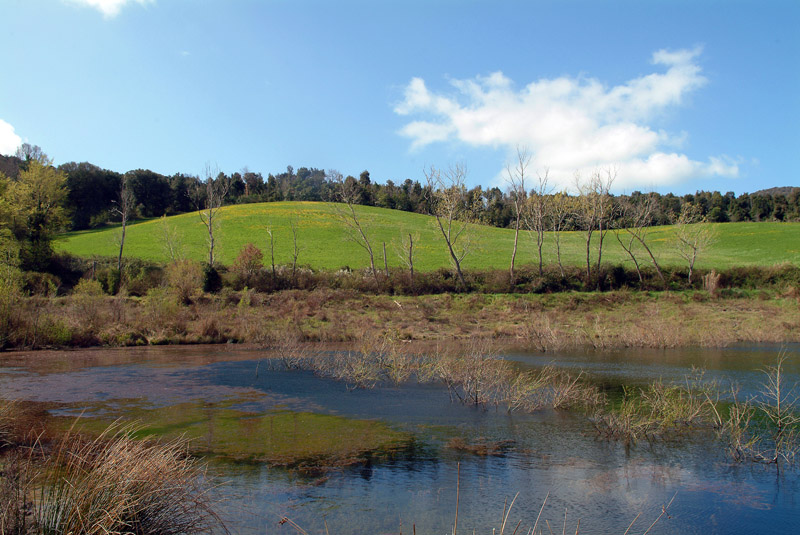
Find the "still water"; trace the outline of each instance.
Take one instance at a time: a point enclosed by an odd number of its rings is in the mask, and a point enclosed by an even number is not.
[[[566,514],[567,531],[574,533],[579,520],[581,533],[623,533],[641,512],[630,533],[644,533],[671,499],[673,504],[649,533],[797,533],[800,528],[800,486],[797,469],[777,472],[774,466],[733,463],[708,435],[672,442],[640,443],[632,447],[599,439],[584,415],[552,411],[524,414],[451,404],[445,387],[416,383],[349,392],[343,384],[302,371],[288,371],[267,365],[264,352],[213,346],[0,354],[0,395],[7,398],[65,404],[61,410],[79,412],[83,404],[134,400],[157,407],[202,400],[209,403],[236,399],[237,407],[253,412],[300,411],[379,421],[412,437],[400,450],[376,460],[311,476],[254,462],[211,461],[211,471],[225,483],[218,488],[223,518],[233,533],[295,533],[292,527],[277,522],[286,515],[310,533],[351,533],[451,533],[459,486],[458,533],[489,533],[500,525],[505,501],[518,495],[508,520],[507,534],[522,521],[518,532],[527,532],[541,510],[540,528],[561,532]],[[739,384],[743,395],[756,394],[763,380],[762,367],[773,363],[780,350],[787,351],[786,376],[790,385],[800,381],[800,345],[706,349],[547,354],[511,349],[504,356],[524,367],[537,368],[548,364],[583,372],[610,391],[623,385],[643,385],[653,380],[680,381],[696,367],[705,368],[705,378],[721,385]],[[506,444],[496,455],[478,455],[447,446],[455,438]]]

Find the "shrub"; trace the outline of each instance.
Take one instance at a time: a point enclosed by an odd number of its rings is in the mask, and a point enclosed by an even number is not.
[[[105,267],[98,270],[97,269],[96,278],[100,283],[104,292],[109,295],[116,295],[119,291],[121,283],[121,272],[113,267]]]
[[[100,317],[100,308],[102,304],[104,292],[101,283],[95,280],[87,279],[83,279],[73,288],[73,301],[78,311],[81,323],[82,323],[91,329],[98,324]]]
[[[216,293],[222,289],[222,279],[219,272],[214,266],[209,264],[205,266],[203,273],[203,291],[210,293]]]
[[[166,288],[152,288],[143,299],[147,326],[151,330],[165,326],[175,319],[179,311],[179,306],[175,294],[170,291]]]
[[[164,273],[162,268],[158,266],[146,263],[140,260],[136,260],[127,264],[124,269],[124,279],[127,291],[130,295],[139,296],[147,295],[148,291],[163,284],[164,280]]]
[[[24,290],[32,295],[47,297],[55,295],[60,287],[61,283],[58,277],[49,273],[31,272],[24,272]]]
[[[231,269],[243,285],[248,286],[252,286],[255,278],[261,270],[263,263],[263,254],[261,250],[256,247],[253,243],[247,243],[240,251]]]
[[[180,259],[174,261],[167,265],[166,272],[167,284],[175,293],[180,301],[187,305],[191,300],[192,295],[200,291],[201,287],[204,283],[204,275],[200,264],[192,260],[186,259]]]
[[[716,271],[712,269],[709,273],[705,274],[702,278],[703,283],[703,287],[712,297],[715,296],[719,287],[720,275]]]
[[[15,327],[15,321],[18,319],[19,311],[17,307],[22,297],[22,276],[18,269],[4,264],[0,264],[0,350],[8,344],[10,339],[14,333]]]

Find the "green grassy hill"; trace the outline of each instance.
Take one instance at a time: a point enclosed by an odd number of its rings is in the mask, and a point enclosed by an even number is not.
[[[275,259],[278,264],[290,263],[292,250],[291,217],[296,218],[300,251],[298,263],[316,268],[336,269],[346,266],[357,268],[369,266],[366,252],[351,240],[331,205],[313,202],[282,202],[230,206],[223,208],[217,233],[217,258],[224,264],[232,263],[241,247],[250,241],[263,250],[268,263],[269,237],[265,229],[271,228],[275,237]],[[717,233],[716,243],[698,259],[698,266],[723,268],[739,265],[771,265],[787,261],[800,264],[800,223],[728,223],[712,225]],[[370,207],[357,207],[357,211],[372,242],[377,264],[382,266],[385,241],[389,266],[402,266],[393,244],[410,232],[419,236],[415,246],[415,267],[420,270],[430,270],[449,265],[446,248],[432,217],[393,210]],[[463,263],[468,268],[507,268],[513,244],[514,230],[482,226],[471,226],[472,249]],[[164,223],[156,218],[128,226],[124,256],[160,261],[169,260],[164,244]],[[115,256],[118,251],[119,227],[69,233],[60,237],[55,244],[56,249],[81,256]],[[206,230],[196,212],[166,218],[167,223],[179,237],[184,255],[199,260],[207,259]],[[683,264],[673,246],[674,227],[652,227],[648,238],[659,261],[665,265]],[[562,233],[562,258],[566,264],[580,265],[585,262],[584,234],[579,232]],[[605,240],[604,261],[612,263],[631,262],[611,232]],[[528,232],[520,234],[520,248],[517,259],[518,265],[536,262],[535,242]],[[545,263],[555,263],[555,246],[552,234],[547,234],[544,247]],[[596,258],[596,237],[593,241],[593,263]],[[641,263],[647,263],[642,250]]]

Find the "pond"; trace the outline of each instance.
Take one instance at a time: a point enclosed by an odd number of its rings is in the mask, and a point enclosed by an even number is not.
[[[506,527],[510,534],[521,520],[525,534],[541,512],[540,528],[561,532],[566,514],[567,529],[574,533],[579,520],[581,533],[623,533],[636,518],[630,533],[644,533],[672,499],[669,509],[649,533],[795,533],[800,523],[800,487],[796,469],[777,471],[775,466],[734,462],[704,434],[676,441],[640,442],[633,446],[600,439],[585,414],[547,410],[528,415],[451,403],[445,386],[415,383],[349,391],[344,384],[307,372],[271,366],[266,352],[221,346],[186,346],[137,349],[18,353],[0,356],[0,395],[6,398],[53,403],[55,413],[73,418],[123,418],[186,434],[206,446],[211,471],[225,483],[216,489],[223,518],[233,533],[295,533],[291,525],[277,523],[285,515],[310,533],[329,533],[452,533],[457,497],[459,533],[489,533],[500,526],[505,503],[517,496]],[[550,364],[584,373],[611,393],[623,385],[643,385],[653,380],[680,381],[696,367],[705,368],[705,378],[724,386],[736,383],[744,396],[756,393],[764,379],[760,370],[784,350],[788,357],[784,371],[789,383],[800,381],[800,345],[783,346],[738,346],[724,349],[640,350],[540,354],[520,349],[507,350],[504,356],[526,369]],[[291,463],[290,456],[302,451],[306,462],[329,450],[336,452],[330,470],[311,469],[302,463],[290,469],[274,465]]]

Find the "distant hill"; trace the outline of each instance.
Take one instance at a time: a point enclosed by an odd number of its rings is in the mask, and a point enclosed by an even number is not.
[[[756,191],[750,194],[752,196],[771,196],[782,195],[787,196],[796,191],[800,191],[800,187],[788,186],[782,187],[775,187]]]

